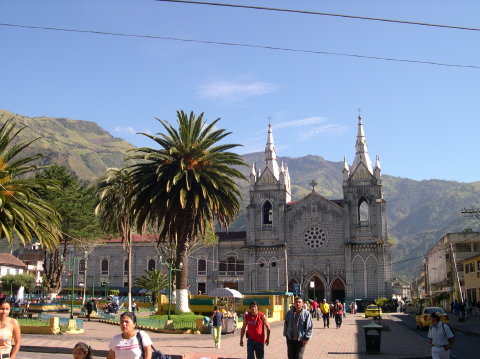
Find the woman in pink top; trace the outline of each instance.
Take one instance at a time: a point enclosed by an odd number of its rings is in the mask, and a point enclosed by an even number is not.
[[[5,297],[0,298],[0,359],[7,358],[15,359],[20,347],[21,336],[20,327],[17,320],[9,317],[10,311],[10,304],[7,302]]]

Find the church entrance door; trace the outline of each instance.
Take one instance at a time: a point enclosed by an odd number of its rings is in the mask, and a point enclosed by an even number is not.
[[[317,299],[317,301],[322,301],[325,297],[325,288],[324,283],[317,275],[313,275],[307,283],[308,289],[308,298],[311,299]]]
[[[337,299],[338,299],[343,302],[345,299],[345,286],[342,280],[338,278],[336,278],[331,287],[332,297],[331,297],[333,301]]]

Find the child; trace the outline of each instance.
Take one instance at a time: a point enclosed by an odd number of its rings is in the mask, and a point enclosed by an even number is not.
[[[73,351],[73,359],[92,359],[92,350],[90,346],[83,342],[79,342],[74,346]]]

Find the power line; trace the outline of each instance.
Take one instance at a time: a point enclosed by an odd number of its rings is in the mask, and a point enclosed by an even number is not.
[[[225,3],[202,2],[198,1],[178,0],[154,0],[160,2],[167,2],[185,4],[201,5],[225,7],[249,9],[256,10],[269,11],[293,13],[311,15],[317,15],[324,16],[345,18],[359,20],[375,21],[408,25],[412,25],[432,27],[459,30],[480,31],[480,28],[476,28],[460,26],[449,25],[429,23],[393,19],[369,17],[352,15],[320,12],[302,10],[278,8],[256,6]]]
[[[172,37],[152,35],[137,34],[119,33],[91,30],[71,29],[67,28],[49,27],[28,25],[5,23],[0,23],[0,26],[22,28],[39,30],[59,31],[64,32],[111,36],[138,38],[164,40],[205,44],[214,45],[218,45],[250,48],[289,52],[306,53],[320,55],[326,55],[346,57],[351,57],[372,60],[398,62],[449,67],[476,69],[480,69],[479,65],[471,65],[447,63],[432,61],[409,59],[405,59],[377,56],[373,56],[349,53],[330,52],[318,50],[300,49],[272,46],[250,44],[246,43],[226,42],[206,40],[200,40]]]

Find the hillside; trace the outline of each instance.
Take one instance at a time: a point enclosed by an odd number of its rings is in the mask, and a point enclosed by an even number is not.
[[[445,233],[459,231],[468,228],[479,230],[480,221],[462,217],[461,212],[462,208],[478,205],[480,197],[480,181],[469,184],[450,181],[434,180],[417,181],[383,174],[382,178],[383,182],[384,196],[387,202],[389,236],[394,242],[392,257],[395,271],[412,275],[420,271],[423,254]],[[23,138],[39,138],[30,149],[30,153],[42,152],[45,156],[42,164],[56,163],[67,167],[80,178],[89,181],[98,178],[107,167],[123,167],[127,151],[135,147],[125,141],[114,137],[94,123],[61,118],[49,118],[43,117],[31,118],[0,110],[0,121],[13,117],[20,124],[28,126],[22,133]],[[311,155],[298,158],[278,157],[278,161],[285,161],[288,165],[292,182],[292,200],[298,200],[310,192],[309,181],[315,179],[318,183],[316,191],[326,197],[332,199],[342,199],[342,162],[330,162],[318,156]],[[242,181],[241,188],[243,194],[241,212],[236,222],[231,226],[230,230],[246,230],[245,209],[248,199],[248,181]],[[259,167],[264,164],[263,153],[251,153],[243,156],[246,163],[250,165],[255,161]],[[241,171],[248,178],[250,167],[241,167]]]
[[[64,118],[58,118],[38,117],[32,118],[0,110],[0,122],[12,118],[20,125],[28,127],[20,133],[20,139],[30,139],[39,138],[24,152],[28,154],[41,153],[46,157],[38,164],[45,165],[55,163],[68,168],[82,180],[92,181],[97,178],[109,167],[123,167],[127,151],[135,147],[124,140],[112,136],[95,123]]]

